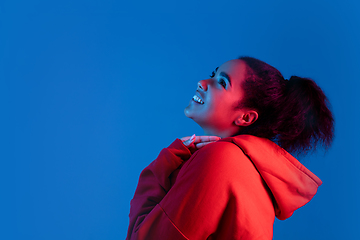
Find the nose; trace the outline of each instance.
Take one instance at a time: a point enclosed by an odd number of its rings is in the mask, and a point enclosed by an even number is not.
[[[200,80],[198,83],[198,89],[197,87],[198,90],[207,91],[207,84],[206,80]]]

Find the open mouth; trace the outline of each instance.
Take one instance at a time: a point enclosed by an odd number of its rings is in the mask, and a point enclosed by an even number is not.
[[[198,96],[196,95],[194,95],[192,99],[194,101],[200,104],[204,104],[203,100]]]

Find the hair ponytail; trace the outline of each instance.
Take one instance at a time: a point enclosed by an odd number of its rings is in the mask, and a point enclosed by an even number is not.
[[[329,101],[318,85],[312,79],[293,76],[286,83],[283,98],[281,110],[284,113],[279,113],[278,121],[281,123],[278,127],[277,132],[278,143],[285,149],[292,152],[306,152],[311,149],[315,150],[317,145],[321,145],[327,149],[332,143],[334,128],[333,124],[334,120],[331,112],[329,109]]]
[[[270,139],[278,144],[287,151],[294,153],[306,154],[310,150],[315,150],[318,145],[324,146],[326,148],[330,147],[334,134],[334,120],[331,112],[329,109],[329,102],[325,95],[318,85],[312,79],[293,76],[288,80],[285,80],[279,71],[266,63],[254,58],[248,57],[242,57],[238,59],[244,60],[248,67],[246,78],[242,85],[243,89],[246,94],[237,107],[245,107],[258,110],[259,119],[253,124],[242,129],[238,134],[249,134]]]

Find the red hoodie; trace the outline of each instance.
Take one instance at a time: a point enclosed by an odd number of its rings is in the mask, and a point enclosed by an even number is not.
[[[145,240],[171,240],[240,239],[250,240],[257,239],[272,239],[274,218],[283,220],[291,216],[294,211],[309,202],[321,184],[321,180],[288,153],[270,140],[248,135],[241,135],[234,137],[229,137],[205,146],[193,154],[177,139],[167,148],[163,149],[156,160],[142,171],[134,197],[131,201],[130,218],[127,240],[134,239]]]

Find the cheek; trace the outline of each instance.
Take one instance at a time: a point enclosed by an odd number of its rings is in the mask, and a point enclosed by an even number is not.
[[[212,98],[208,99],[208,105],[207,103],[206,109],[207,115],[218,118],[219,119],[226,118],[224,119],[231,117],[233,114],[235,110],[235,105],[237,104],[238,96],[234,96],[233,94],[213,93]]]
[[[213,104],[208,110],[208,114],[214,118],[218,119],[222,121],[223,121],[230,118],[233,115],[234,109],[232,106],[232,103],[225,100],[221,101],[219,101]]]

